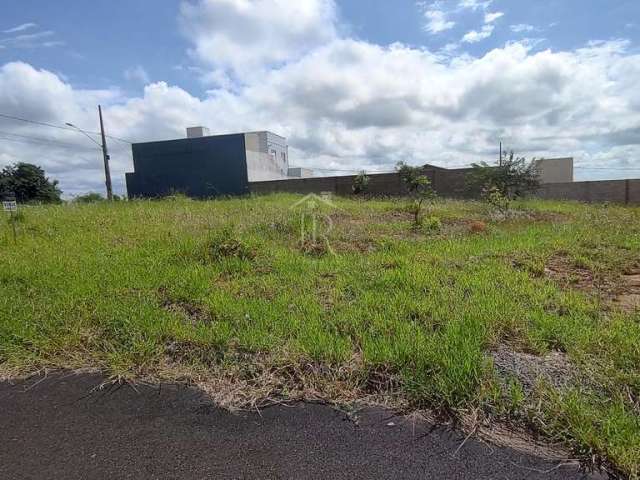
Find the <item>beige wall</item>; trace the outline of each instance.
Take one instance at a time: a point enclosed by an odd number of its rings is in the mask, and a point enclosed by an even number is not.
[[[540,180],[542,184],[557,183],[562,183],[573,182],[573,158],[565,158],[543,159],[537,161],[537,166],[540,171]]]

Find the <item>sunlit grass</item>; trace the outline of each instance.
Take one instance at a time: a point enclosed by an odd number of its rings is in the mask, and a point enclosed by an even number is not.
[[[0,229],[0,360],[6,372],[24,372],[44,367],[70,368],[96,366],[110,374],[132,378],[139,375],[172,376],[171,368],[215,369],[270,356],[280,365],[312,363],[330,376],[349,365],[365,383],[371,372],[387,372],[409,406],[447,409],[480,408],[513,411],[521,401],[519,388],[510,386],[510,400],[495,394],[497,382],[488,352],[500,344],[542,355],[552,350],[564,352],[590,381],[570,391],[539,391],[544,403],[532,414],[540,429],[588,453],[602,454],[626,474],[639,474],[640,323],[637,313],[615,311],[601,296],[557,284],[543,274],[547,260],[560,252],[577,265],[612,278],[640,259],[640,209],[531,201],[517,205],[531,215],[493,223],[485,206],[477,202],[443,201],[431,206],[428,215],[440,218],[443,227],[434,231],[414,231],[402,200],[364,200],[334,199],[335,208],[320,205],[321,224],[329,215],[331,228],[318,248],[303,248],[300,241],[301,213],[292,206],[302,198],[291,194],[264,197],[201,202],[182,199],[25,208],[19,227],[18,245],[14,245],[11,230],[4,220]],[[470,234],[467,221],[487,222],[487,232]]]

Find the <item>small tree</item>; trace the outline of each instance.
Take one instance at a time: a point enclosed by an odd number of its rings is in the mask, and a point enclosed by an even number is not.
[[[539,177],[539,172],[534,158],[531,162],[527,162],[525,158],[515,156],[513,151],[504,154],[498,165],[490,165],[485,162],[477,164],[472,164],[472,170],[467,176],[467,187],[476,191],[481,191],[488,192],[492,190],[497,192],[507,199],[511,199],[523,196],[538,189],[540,184]]]
[[[412,200],[411,207],[411,211],[414,216],[414,225],[418,226],[421,225],[422,219],[421,214],[424,203],[432,201],[437,197],[436,193],[431,186],[431,182],[423,172],[422,168],[410,166],[403,162],[399,162],[396,167],[398,173],[407,190],[409,195]]]
[[[363,169],[353,180],[352,190],[355,195],[366,193],[368,190],[370,178]]]
[[[502,194],[498,187],[493,186],[483,188],[481,196],[483,200],[496,209],[504,216],[508,213],[510,206],[510,199]]]
[[[30,202],[59,203],[61,192],[58,186],[57,180],[50,180],[46,177],[43,169],[35,165],[21,162],[13,165],[6,166],[0,173],[0,196],[4,196],[15,195],[17,201],[21,203]]]

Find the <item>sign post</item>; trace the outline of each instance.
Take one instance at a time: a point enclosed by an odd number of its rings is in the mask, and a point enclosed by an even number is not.
[[[2,202],[3,206],[3,210],[9,212],[10,216],[10,222],[12,226],[13,236],[14,240],[14,244],[17,244],[16,220],[15,216],[18,210],[17,203],[14,197],[10,197]]]

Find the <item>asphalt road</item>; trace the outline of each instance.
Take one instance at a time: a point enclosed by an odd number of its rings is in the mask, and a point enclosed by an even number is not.
[[[465,438],[460,433],[411,422],[381,410],[364,411],[356,424],[344,414],[325,406],[310,404],[271,407],[256,413],[235,415],[214,407],[196,390],[174,385],[155,387],[124,386],[90,393],[102,381],[99,376],[59,374],[15,384],[0,383],[0,479],[7,479],[383,479],[570,479],[587,478],[574,466],[555,468],[556,464],[470,439],[454,454]]]

